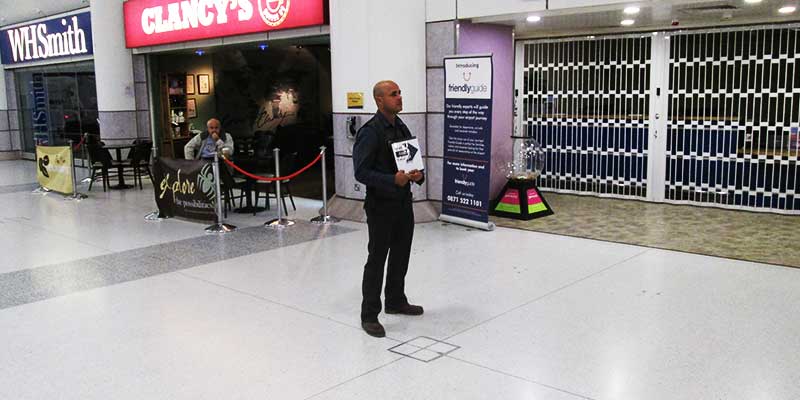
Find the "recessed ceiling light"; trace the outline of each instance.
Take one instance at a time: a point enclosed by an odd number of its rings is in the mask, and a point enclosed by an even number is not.
[[[796,7],[792,6],[786,6],[779,9],[779,13],[786,14],[792,13],[796,11]]]
[[[633,6],[631,7],[627,7],[623,10],[624,14],[629,15],[634,15],[639,13],[640,12],[640,8]]]
[[[755,4],[760,3],[763,1],[761,0],[745,0],[745,3],[751,4]]]
[[[533,23],[541,21],[541,17],[537,15],[531,15],[526,18],[526,21],[530,23]]]
[[[636,22],[632,19],[625,19],[620,22],[621,25],[625,26],[629,26],[634,24]]]

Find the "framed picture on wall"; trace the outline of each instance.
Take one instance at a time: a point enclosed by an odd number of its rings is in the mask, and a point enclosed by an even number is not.
[[[194,75],[192,74],[187,74],[186,77],[186,94],[191,95],[195,94],[195,84]]]
[[[196,118],[197,116],[196,99],[192,98],[187,100],[187,118]]]
[[[198,77],[198,93],[201,94],[209,94],[210,92],[210,78],[208,74],[199,74]]]

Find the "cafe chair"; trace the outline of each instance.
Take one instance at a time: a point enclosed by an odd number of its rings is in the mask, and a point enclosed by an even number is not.
[[[143,172],[146,172],[151,182],[153,182],[153,177],[150,168],[150,162],[152,150],[152,142],[148,141],[139,141],[131,151],[130,165],[133,170],[134,185],[138,179],[140,191],[143,189],[142,182],[142,178]]]
[[[108,151],[102,147],[101,142],[87,143],[87,153],[91,170],[90,183],[87,191],[91,191],[92,186],[95,181],[102,179],[103,189],[104,193],[108,189],[110,170],[113,163],[113,159]]]
[[[227,213],[229,209],[233,209],[234,201],[234,190],[239,190],[239,207],[242,207],[242,202],[245,192],[245,182],[239,182],[235,181],[226,165],[220,165],[219,171],[221,195],[224,207],[223,208],[224,218],[227,218]]]

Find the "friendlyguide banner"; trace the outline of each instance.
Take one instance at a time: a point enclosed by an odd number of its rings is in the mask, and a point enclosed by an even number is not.
[[[492,98],[492,59],[490,54],[479,56],[455,56],[445,58],[444,137],[444,149],[442,195],[442,220],[469,225],[489,230],[494,226],[488,221],[491,154]]]
[[[154,165],[153,171],[155,187],[155,197],[160,217],[179,217],[188,219],[212,222],[216,221],[215,186],[213,175],[212,163],[199,160],[179,160],[167,158],[158,158]]]
[[[72,172],[72,155],[70,146],[36,146],[36,154],[37,180],[42,187],[51,190],[65,194],[72,194],[74,190]]]

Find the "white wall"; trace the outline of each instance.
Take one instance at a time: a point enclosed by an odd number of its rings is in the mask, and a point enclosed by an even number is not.
[[[620,4],[641,5],[654,2],[652,0],[644,1],[616,0],[550,0],[549,5],[549,10],[555,10],[571,8],[587,7],[591,7]]]
[[[98,104],[99,111],[130,111],[135,110],[134,82],[131,51],[125,47],[124,33],[123,0],[91,1],[91,20],[93,33],[95,70]]]
[[[426,0],[426,22],[444,21],[456,19],[456,0]]]
[[[396,81],[403,92],[404,113],[415,113],[426,112],[425,18],[426,12],[425,0],[339,0],[330,2],[330,21],[332,88],[333,113],[359,112],[375,112],[376,108],[371,95],[373,84],[380,80],[389,79]],[[347,110],[346,92],[364,92],[364,110]]]
[[[537,11],[542,11],[546,9],[546,0],[493,0],[489,1],[485,0],[457,0],[457,8],[458,18],[468,18],[494,16],[499,15]],[[597,0],[598,3],[605,0]]]

